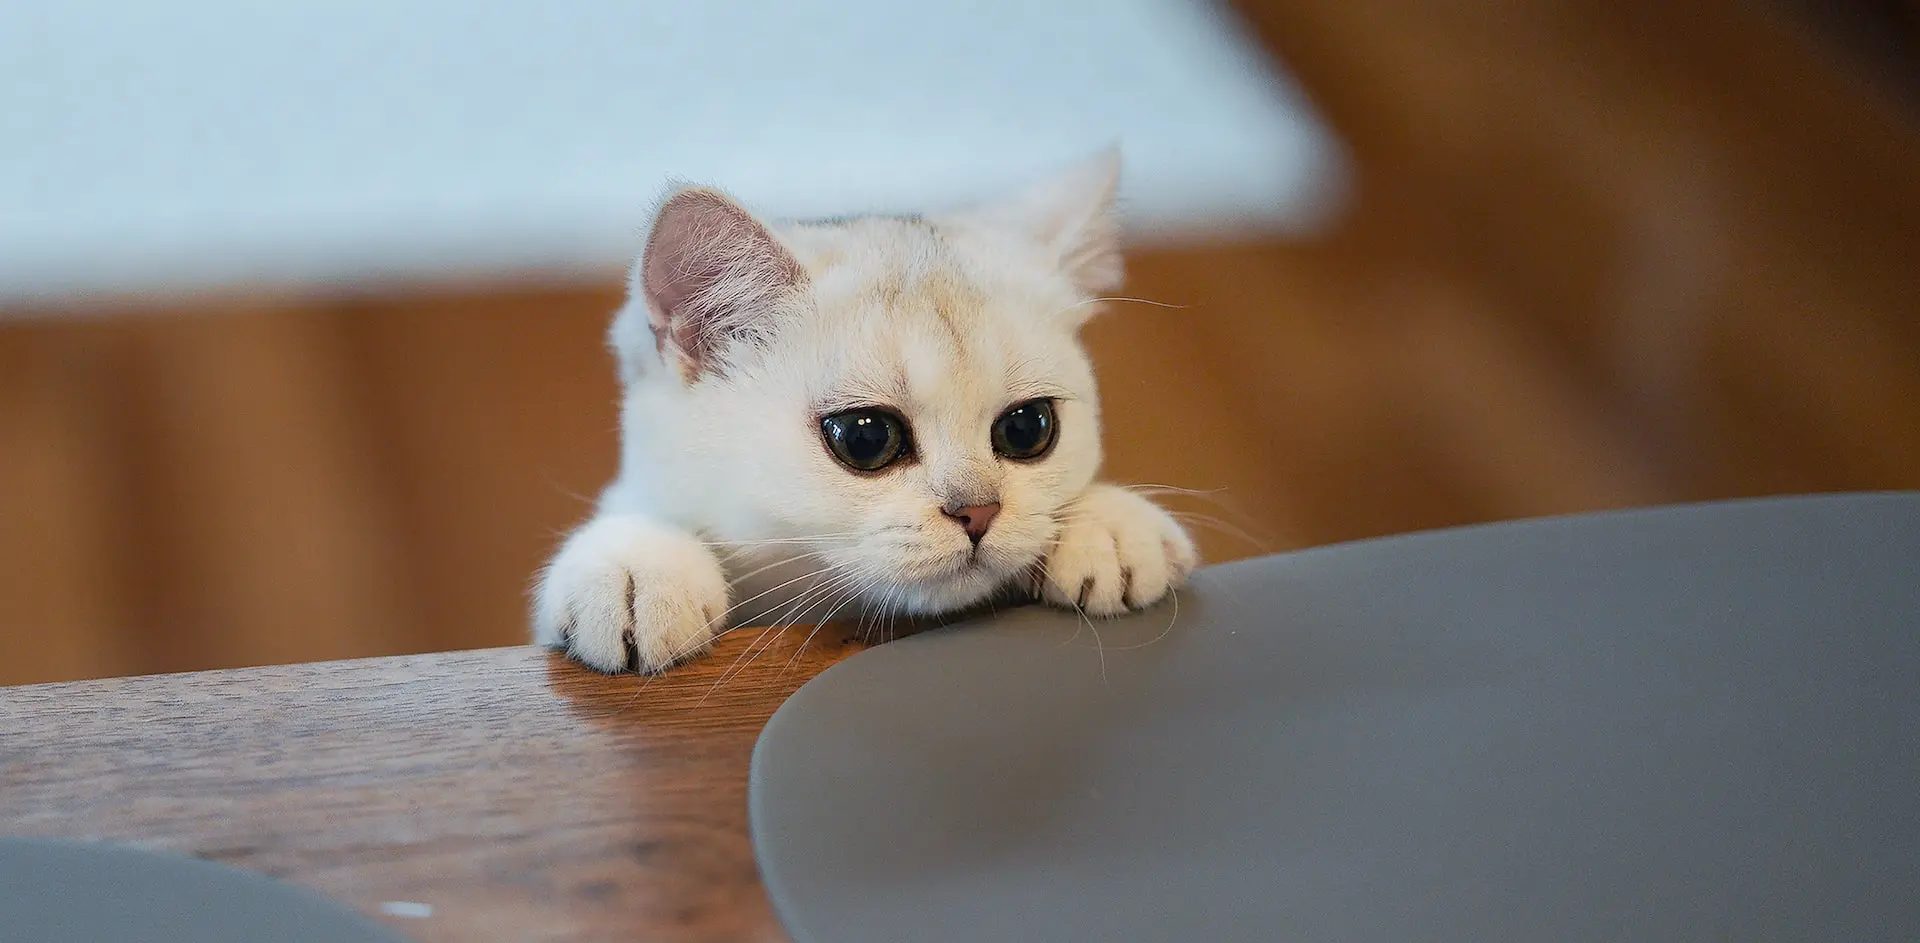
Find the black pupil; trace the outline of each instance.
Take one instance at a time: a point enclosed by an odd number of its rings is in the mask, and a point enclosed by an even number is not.
[[[998,422],[1002,451],[1014,456],[1030,456],[1042,450],[1049,444],[1052,426],[1052,414],[1048,404],[1042,401],[1021,404],[1003,415]]]
[[[892,417],[875,410],[857,410],[829,417],[826,422],[828,435],[839,455],[848,463],[861,468],[875,468],[885,464],[893,458],[898,444],[898,430]]]

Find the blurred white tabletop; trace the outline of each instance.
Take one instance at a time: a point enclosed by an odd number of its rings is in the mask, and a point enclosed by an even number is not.
[[[1310,231],[1340,203],[1341,151],[1284,74],[1214,5],[1198,0],[843,0],[839,2],[603,0],[12,0],[0,4],[0,304],[254,285],[361,284],[378,280],[526,274],[603,276],[636,253],[647,214],[669,177],[721,185],[770,217],[939,207],[989,194],[1120,142],[1128,160],[1122,200],[1136,238],[1167,238],[1225,229]]]

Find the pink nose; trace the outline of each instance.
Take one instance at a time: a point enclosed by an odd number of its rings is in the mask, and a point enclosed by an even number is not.
[[[998,502],[988,504],[942,509],[944,514],[959,523],[965,530],[970,540],[977,545],[982,540],[992,521],[999,511],[1001,506]]]

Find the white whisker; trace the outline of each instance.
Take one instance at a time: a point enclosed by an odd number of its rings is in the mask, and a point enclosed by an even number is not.
[[[870,535],[864,532],[846,532],[844,533],[806,535],[793,537],[759,538],[728,540],[701,540],[703,544],[710,547],[751,547],[767,545],[802,544],[820,541],[862,539]]]
[[[1106,652],[1103,641],[1093,620],[1079,604],[1077,600],[1072,600],[1070,603],[1092,634],[1096,644],[1101,676],[1103,684],[1107,683]]]
[[[1130,491],[1141,494],[1151,495],[1174,494],[1203,497],[1218,494],[1225,493],[1227,489],[1223,488],[1207,489],[1194,489],[1158,483],[1140,483],[1120,486],[1123,490]]]
[[[1271,541],[1264,540],[1231,523],[1216,517],[1195,512],[1181,511],[1169,511],[1170,516],[1184,524],[1200,526],[1237,539],[1263,553],[1273,552]]]
[[[739,583],[765,572],[806,558],[812,555],[812,551],[807,551],[766,564],[741,574],[729,578],[730,583]],[[821,572],[824,570],[817,570],[813,572]]]
[[[887,579],[885,573],[877,573],[866,580],[863,584],[849,592],[846,598],[836,605],[817,621],[814,627],[798,646],[782,669],[782,674],[791,669],[795,662],[806,647],[825,625],[830,624],[835,614],[847,605],[858,600],[862,595]]]
[[[1175,304],[1156,301],[1142,298],[1114,296],[1087,299],[1062,308],[1055,312],[1056,316],[1081,307],[1112,302],[1134,303],[1167,309],[1187,309],[1188,305]]]
[[[723,684],[743,671],[762,653],[772,646],[786,630],[793,627],[810,606],[851,585],[860,575],[851,573],[836,573],[827,580],[808,589],[785,608],[774,624],[767,627],[720,677],[701,699],[700,704]],[[772,640],[761,643],[771,633]],[[792,620],[780,625],[780,620]]]
[[[1168,624],[1159,634],[1148,640],[1128,646],[1116,647],[1114,651],[1128,651],[1146,647],[1162,640],[1171,633],[1177,620],[1179,612],[1178,594],[1176,589],[1169,587],[1168,595],[1171,600],[1172,614]]]

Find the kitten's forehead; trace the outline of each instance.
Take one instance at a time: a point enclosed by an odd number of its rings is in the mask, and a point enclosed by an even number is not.
[[[843,372],[854,387],[875,393],[882,402],[916,413],[960,418],[1003,400],[1012,381],[1013,349],[1018,342],[1005,320],[988,316],[985,302],[951,279],[937,277],[922,279],[900,278],[886,289],[856,303],[840,320],[854,322],[839,336],[853,342],[844,349]]]
[[[1040,311],[1024,310],[1044,303],[1037,299],[1009,298],[988,288],[946,242],[938,226],[914,218],[872,217],[808,226],[789,236],[810,271],[818,321],[817,339],[840,350],[830,396],[873,400],[905,409],[967,421],[1007,405],[1009,398],[1054,394],[1063,385],[1050,348],[1071,346],[1071,338],[1050,336]]]

